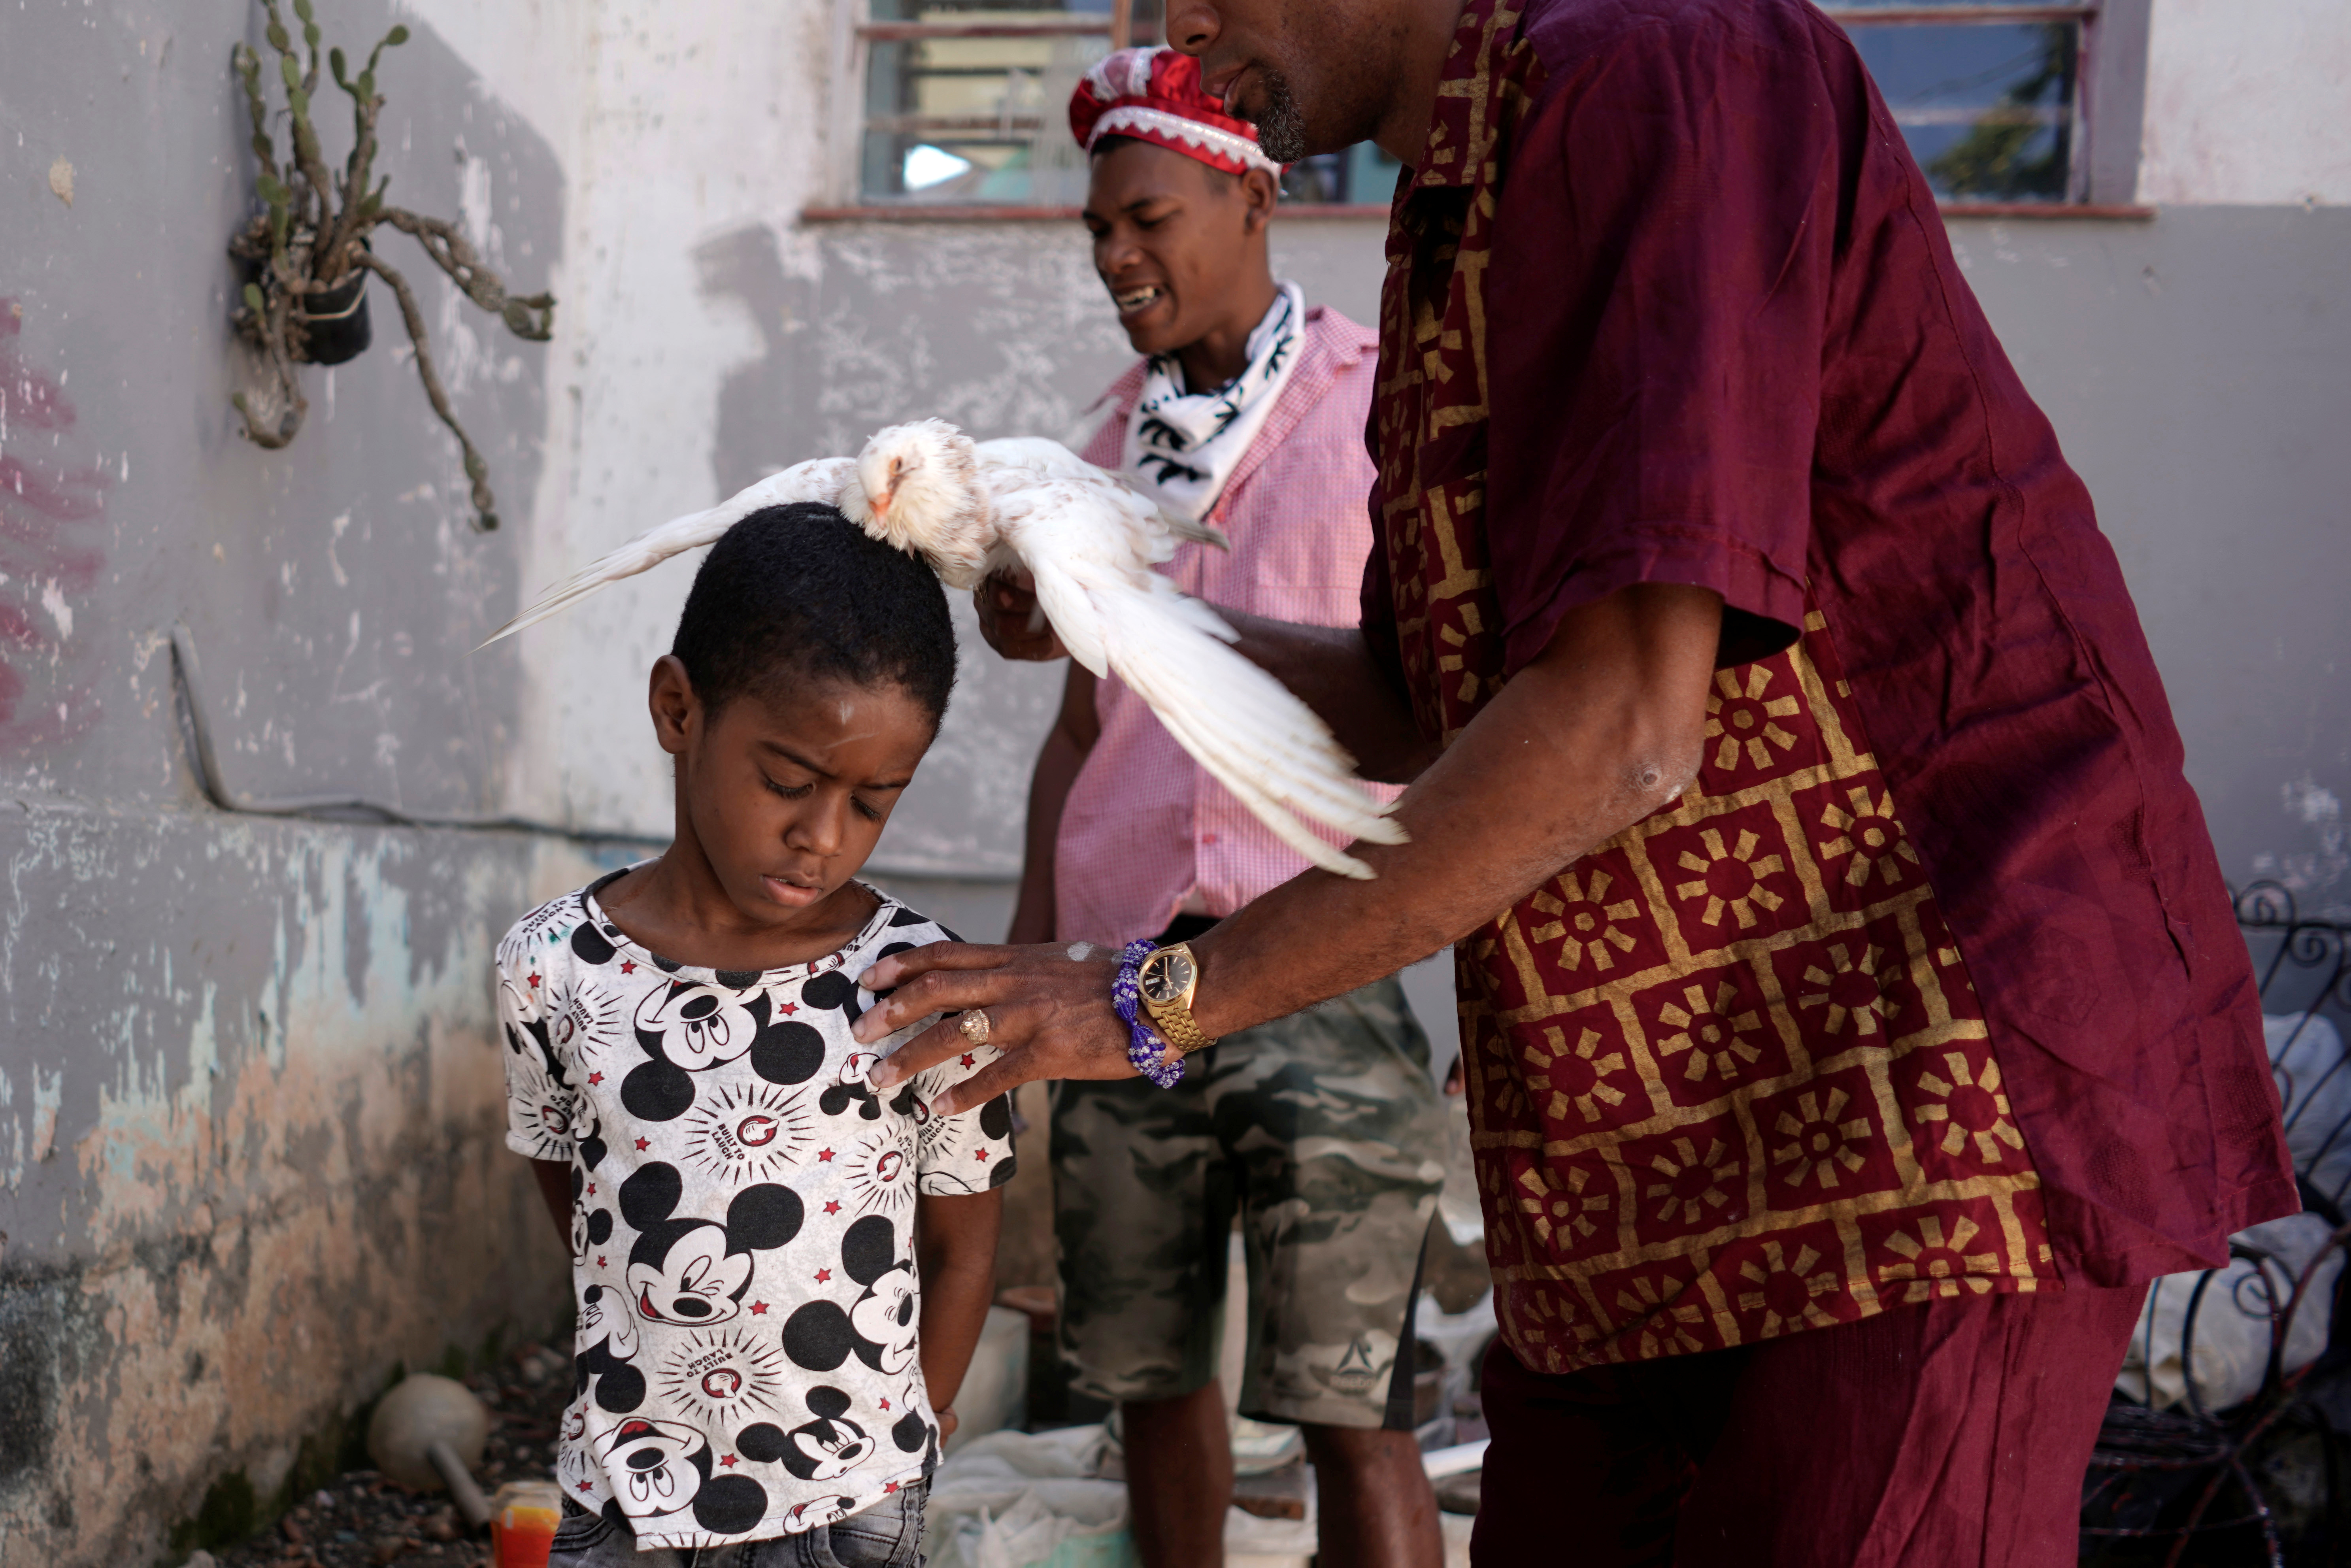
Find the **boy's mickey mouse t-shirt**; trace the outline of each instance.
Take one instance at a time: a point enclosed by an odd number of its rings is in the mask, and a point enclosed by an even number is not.
[[[657,956],[623,936],[594,897],[608,878],[538,907],[510,929],[497,951],[512,1149],[536,1159],[569,1161],[574,1196],[571,1238],[578,1310],[574,1400],[565,1413],[557,1478],[574,1502],[626,1521],[641,1548],[703,1546],[800,1532],[859,1511],[926,1475],[937,1458],[936,1423],[916,1357],[919,1286],[913,1249],[915,1195],[977,1194],[1008,1180],[1015,1166],[1009,1106],[1002,1097],[952,1118],[929,1118],[925,1104],[998,1054],[977,1047],[883,1096],[866,1080],[883,1053],[853,1040],[849,1026],[874,998],[853,977],[886,954],[954,936],[884,894],[867,925],[841,950],[808,965],[749,973],[683,966]]]

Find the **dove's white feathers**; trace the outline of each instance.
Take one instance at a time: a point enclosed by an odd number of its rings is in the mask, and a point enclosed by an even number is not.
[[[987,570],[1018,565],[1035,581],[1040,608],[1075,660],[1098,676],[1114,673],[1142,697],[1186,751],[1291,848],[1322,868],[1359,878],[1372,875],[1367,866],[1314,832],[1301,817],[1324,822],[1355,839],[1385,843],[1403,842],[1404,832],[1354,781],[1353,761],[1317,716],[1269,673],[1230,646],[1237,635],[1210,607],[1186,597],[1151,567],[1173,558],[1179,533],[1225,542],[1211,530],[1170,516],[1119,479],[1047,439],[1016,438],[977,444],[978,472],[988,489],[996,538]]]
[[[1127,516],[1106,528],[1102,502],[1081,483],[1057,480],[1031,486],[998,503],[999,542],[1032,576],[1040,606],[1072,658],[1097,675],[1114,674],[1144,700],[1180,745],[1289,846],[1324,870],[1368,879],[1369,867],[1315,833],[1302,818],[1322,821],[1354,838],[1385,844],[1404,841],[1404,831],[1353,780],[1353,763],[1316,715],[1274,677],[1231,645],[1237,634],[1211,608],[1179,592],[1169,580],[1147,568],[1173,554],[1174,542],[1153,505],[1136,497]]]
[[[1369,878],[1370,868],[1311,830],[1308,819],[1364,841],[1397,844],[1405,835],[1353,779],[1353,762],[1307,705],[1232,646],[1237,635],[1210,607],[1186,597],[1151,567],[1172,558],[1180,536],[1226,542],[1213,530],[1166,514],[1120,479],[1047,439],[1018,438],[975,444],[951,424],[931,419],[880,431],[858,457],[804,462],[749,488],[718,507],[661,526],[583,569],[494,635],[491,642],[544,619],[608,583],[715,540],[737,521],[766,507],[811,499],[832,503],[873,538],[925,557],[949,587],[969,589],[989,573],[1013,568],[1034,580],[1040,608],[1075,660],[1097,675],[1114,674],[1148,704],[1180,745],[1290,847],[1327,871]]]

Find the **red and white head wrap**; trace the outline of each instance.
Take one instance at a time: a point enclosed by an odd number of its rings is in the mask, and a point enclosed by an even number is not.
[[[1124,136],[1150,141],[1236,175],[1254,167],[1279,175],[1282,167],[1261,152],[1252,125],[1224,113],[1222,104],[1202,91],[1198,61],[1167,47],[1129,48],[1113,53],[1089,69],[1073,94],[1069,110],[1071,131],[1081,148],[1090,152],[1104,136]]]

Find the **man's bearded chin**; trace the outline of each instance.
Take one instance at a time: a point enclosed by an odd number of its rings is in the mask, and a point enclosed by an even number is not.
[[[1260,148],[1268,157],[1282,164],[1295,163],[1310,155],[1304,120],[1285,75],[1277,70],[1265,71],[1265,103],[1252,117]]]

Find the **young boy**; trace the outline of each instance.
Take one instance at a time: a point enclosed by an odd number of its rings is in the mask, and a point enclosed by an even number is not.
[[[507,934],[497,954],[509,1092],[509,1146],[528,1156],[573,1260],[578,1312],[574,1401],[566,1413],[557,1471],[568,1505],[549,1565],[919,1565],[923,1498],[990,1296],[1002,1186],[1015,1166],[1008,1103],[933,1120],[927,1103],[997,1054],[981,1045],[883,1099],[866,1082],[879,1054],[852,1041],[849,1026],[873,999],[854,979],[883,955],[954,936],[854,878],[936,731],[954,679],[955,644],[943,591],[926,565],[866,537],[830,507],[795,505],[754,514],[724,535],[699,570],[671,650],[652,669],[650,705],[658,742],[674,758],[675,841],[662,855],[535,909]]]

